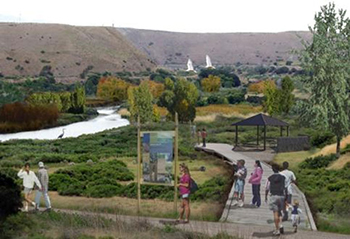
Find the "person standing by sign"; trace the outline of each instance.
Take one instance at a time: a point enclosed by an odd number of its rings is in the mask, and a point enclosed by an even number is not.
[[[205,128],[204,127],[201,133],[201,134],[203,141],[203,147],[206,147],[206,141],[207,133]]]
[[[176,221],[179,222],[187,223],[189,222],[190,212],[190,204],[189,200],[190,190],[190,179],[191,181],[190,173],[188,168],[185,164],[181,164],[180,167],[180,171],[182,175],[181,174],[180,183],[176,186],[178,186],[180,193],[182,199],[180,207],[180,215],[178,220]],[[183,222],[183,216],[185,212],[185,219]]]

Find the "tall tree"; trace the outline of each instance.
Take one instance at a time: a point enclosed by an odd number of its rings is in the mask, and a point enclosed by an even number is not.
[[[196,115],[195,105],[198,98],[198,91],[195,85],[185,79],[181,78],[172,83],[172,81],[166,79],[165,86],[165,90],[161,96],[159,102],[159,106],[163,106],[167,108],[167,109],[173,118],[176,112],[178,113],[179,121],[184,122],[193,121]]]
[[[128,100],[130,107],[131,118],[135,120],[138,116],[140,116],[140,120],[142,123],[152,121],[153,117],[153,106],[152,102],[153,98],[149,85],[147,81],[143,81],[140,85],[139,87],[132,88],[130,92],[130,89],[128,93],[129,98]]]
[[[349,101],[350,47],[350,22],[349,18],[345,17],[346,11],[342,10],[336,11],[334,4],[330,3],[329,5],[322,6],[320,11],[315,16],[315,22],[314,26],[309,28],[313,36],[311,44],[304,43],[305,48],[301,55],[301,59],[302,65],[306,72],[302,80],[310,93],[310,97],[304,106],[301,115],[302,119],[319,128],[324,130],[328,130],[336,135],[337,143],[336,150],[338,158],[340,155],[340,142],[342,138],[349,133],[350,125],[349,114],[350,106]]]
[[[272,80],[268,80],[264,82],[264,93],[265,99],[263,103],[264,111],[271,115],[277,114],[280,113],[280,92],[276,87],[276,85],[274,81]]]
[[[294,94],[293,96],[294,85],[292,80],[289,76],[285,76],[282,80],[282,83],[280,91],[280,99],[279,103],[280,111],[281,112],[288,114],[294,103]]]

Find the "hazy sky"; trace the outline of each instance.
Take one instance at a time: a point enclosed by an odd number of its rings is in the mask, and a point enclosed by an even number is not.
[[[78,0],[9,0],[3,0],[0,7],[0,22],[12,21],[17,22],[61,23],[63,24],[91,26],[105,26],[126,27],[145,29],[161,30],[185,32],[274,32],[298,30],[307,30],[309,25],[313,25],[314,14],[320,10],[320,6],[328,4],[330,0],[214,0],[210,1],[204,0],[100,0],[96,1]],[[350,0],[334,0],[337,9],[342,8],[348,11],[347,16],[350,16]]]

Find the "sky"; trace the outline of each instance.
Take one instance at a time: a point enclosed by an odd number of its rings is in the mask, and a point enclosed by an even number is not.
[[[9,1],[3,0],[0,9],[0,22],[22,22],[55,23],[84,26],[109,26],[181,32],[276,32],[306,30],[314,24],[314,15],[319,11],[321,6],[328,4],[330,0],[214,0],[210,1],[206,0],[100,0],[96,1],[78,0],[13,0]],[[347,10],[347,16],[350,17],[350,0],[334,0],[337,9],[341,8]]]

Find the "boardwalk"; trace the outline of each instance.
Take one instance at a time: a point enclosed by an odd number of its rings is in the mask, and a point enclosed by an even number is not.
[[[274,227],[272,214],[264,200],[265,191],[264,186],[266,183],[268,177],[273,173],[269,165],[263,163],[262,165],[264,172],[261,185],[262,204],[260,208],[253,208],[249,206],[252,196],[251,184],[247,183],[244,190],[245,196],[245,205],[241,208],[236,206],[232,206],[233,192],[233,188],[232,188],[220,221],[245,224],[265,226],[271,229]],[[246,165],[248,172],[248,177],[254,169],[255,158],[251,158],[240,153],[232,151],[232,146],[225,144],[219,144],[209,143],[206,148],[198,147],[195,149],[215,154],[231,164],[236,164],[237,160],[242,159],[246,160]],[[293,184],[293,199],[298,199],[300,203],[300,207],[302,211],[300,228],[307,230],[317,230],[311,213],[304,194],[295,186]],[[290,221],[282,223],[286,229],[292,228],[291,222]]]

